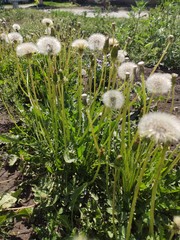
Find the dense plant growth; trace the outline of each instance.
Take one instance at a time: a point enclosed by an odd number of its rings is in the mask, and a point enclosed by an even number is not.
[[[44,13],[31,10],[1,11],[0,74],[1,98],[15,126],[8,134],[1,134],[0,139],[10,165],[17,164],[23,180],[14,192],[4,193],[1,197],[0,204],[1,214],[0,219],[1,231],[0,236],[6,239],[15,219],[25,218],[29,225],[33,226],[34,232],[32,239],[70,239],[81,233],[87,235],[87,239],[173,239],[179,233],[178,184],[178,162],[180,158],[180,119],[174,115],[174,103],[173,99],[168,113],[157,112],[158,106],[162,101],[166,102],[174,97],[176,74],[154,73],[161,66],[177,69],[180,64],[179,52],[180,42],[179,19],[177,15],[177,8],[168,3],[162,11],[162,6],[149,10],[149,16],[144,18],[136,18],[140,8],[134,7],[129,19],[116,19],[96,17],[92,19],[61,12]],[[33,199],[33,205],[22,207],[20,201],[29,188]],[[144,66],[153,66],[149,77],[145,79]],[[171,224],[174,216],[174,225]]]

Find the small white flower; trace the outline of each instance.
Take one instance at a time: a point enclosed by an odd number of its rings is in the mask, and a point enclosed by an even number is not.
[[[44,36],[46,37],[41,37],[39,40],[38,38],[37,45],[39,52],[45,55],[49,55],[48,54],[52,55],[56,55],[60,52],[61,48],[61,43],[54,37],[48,36]]]
[[[135,63],[131,62],[125,62],[121,64],[118,68],[118,75],[120,79],[125,80],[126,78],[126,73],[128,72],[130,75],[130,80],[132,80],[134,76],[134,70],[137,66]]]
[[[43,18],[42,20],[42,24],[46,25],[47,26],[52,26],[53,24],[53,23],[52,19],[48,18]]]
[[[138,128],[140,136],[143,137],[151,138],[157,143],[176,142],[180,140],[180,120],[175,116],[171,114],[160,112],[154,112],[146,114],[142,117],[138,125]]]
[[[20,25],[18,24],[13,24],[12,28],[16,31],[19,31],[20,29]]]
[[[77,48],[78,50],[82,50],[82,51],[86,48],[88,47],[88,42],[86,40],[82,39],[77,39],[72,42],[72,46],[73,48]]]
[[[34,43],[30,42],[26,42],[28,43],[23,43],[17,46],[16,51],[17,56],[21,57],[22,56],[26,55],[30,55],[34,53],[38,52],[38,48],[37,47]]]
[[[12,32],[8,34],[6,40],[7,43],[19,43],[19,44],[23,42],[23,37],[21,36],[22,35],[17,32]]]
[[[107,92],[103,94],[102,99],[103,102],[105,106],[110,108],[119,109],[123,106],[124,102],[124,97],[122,93],[120,91],[116,90],[111,90],[107,91]]]
[[[146,83],[146,87],[148,92],[155,94],[165,94],[169,92],[172,86],[171,75],[169,74],[157,73],[155,73],[153,74],[147,78]]]
[[[118,54],[117,59],[119,62],[120,63],[124,62],[125,60],[126,55],[127,57],[127,52],[123,50],[118,50]]]
[[[88,41],[89,47],[91,50],[102,50],[104,46],[105,41],[106,39],[104,35],[99,33],[95,33],[97,34],[93,34],[89,37]]]

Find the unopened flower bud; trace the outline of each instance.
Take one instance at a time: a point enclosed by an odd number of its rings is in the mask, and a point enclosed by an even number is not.
[[[109,49],[109,37],[107,37],[105,41],[103,49],[103,53],[106,55],[108,53]]]
[[[111,57],[114,62],[116,60],[118,55],[119,45],[117,44],[115,44],[112,49],[111,53]]]
[[[114,23],[113,21],[112,26],[113,31],[115,31],[116,25],[115,21]]]
[[[172,84],[174,85],[176,82],[178,75],[179,74],[173,73],[172,74]]]

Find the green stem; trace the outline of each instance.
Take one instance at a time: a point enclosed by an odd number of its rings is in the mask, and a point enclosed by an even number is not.
[[[152,190],[151,200],[150,205],[151,206],[150,209],[150,224],[149,228],[150,234],[153,238],[154,234],[154,219],[155,203],[156,195],[159,182],[161,174],[162,169],[164,165],[164,162],[167,149],[167,145],[166,144],[163,148],[161,155],[161,158],[159,164],[157,168],[157,170],[154,180],[154,184]]]

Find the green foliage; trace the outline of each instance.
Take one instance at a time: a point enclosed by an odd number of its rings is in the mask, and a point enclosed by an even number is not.
[[[179,20],[176,16],[176,8],[169,3],[163,11],[160,7],[149,11],[149,18],[137,18],[136,13],[140,14],[145,6],[140,1],[130,14],[130,18],[120,20],[96,16],[93,20],[83,16],[75,16],[69,13],[54,12],[50,14],[29,10],[25,11],[20,10],[2,13],[7,21],[7,30],[11,29],[12,23],[16,22],[22,25],[21,33],[27,41],[30,29],[35,43],[45,30],[40,21],[43,16],[49,17],[53,16],[54,24],[53,35],[61,41],[62,47],[61,52],[56,56],[36,54],[28,58],[24,57],[20,58],[16,57],[16,45],[8,45],[4,42],[0,42],[0,76],[1,98],[15,125],[9,134],[0,136],[1,143],[6,145],[10,166],[19,163],[19,168],[22,173],[23,181],[17,191],[11,194],[7,193],[3,194],[0,199],[1,211],[0,224],[3,230],[1,235],[7,237],[6,233],[12,226],[14,218],[25,217],[34,228],[35,234],[34,239],[65,239],[72,238],[80,231],[86,233],[89,238],[98,239],[149,239],[149,225],[155,227],[151,233],[157,239],[165,239],[171,235],[170,228],[166,227],[171,223],[173,215],[178,215],[178,170],[176,166],[180,158],[179,146],[171,146],[157,145],[152,141],[138,138],[137,125],[142,116],[150,110],[155,110],[151,105],[152,101],[156,105],[163,97],[154,98],[146,93],[144,73],[139,66],[139,74],[136,79],[118,79],[117,68],[120,64],[114,56],[117,50],[117,46],[110,48],[104,53],[96,51],[92,53],[89,49],[83,51],[82,55],[70,46],[74,39],[81,38],[88,38],[92,33],[99,32],[103,33],[110,37],[116,37],[122,49],[127,50],[129,57],[136,62],[144,60],[147,65],[155,65],[160,63],[171,68],[177,66],[179,33],[178,28]],[[117,89],[125,95],[125,103],[121,110],[107,108],[102,103],[102,96],[104,92],[111,89]],[[34,204],[31,208],[20,209],[16,213],[10,210],[20,201],[23,191],[29,186],[33,196]],[[167,39],[170,34],[175,36],[174,42],[171,46]],[[163,61],[159,61],[163,55],[164,48],[169,51]],[[82,93],[87,93],[87,99],[82,99]],[[164,19],[164,10],[170,14]],[[112,22],[116,23],[115,32],[112,27]],[[82,70],[86,70],[86,74],[82,76]],[[154,209],[150,206],[156,203]],[[156,182],[157,189],[153,188]]]

